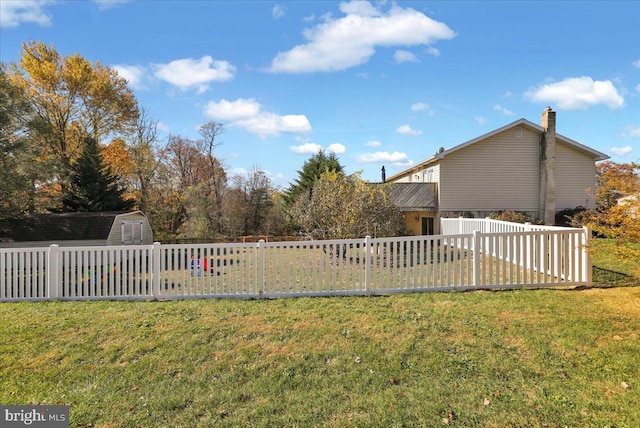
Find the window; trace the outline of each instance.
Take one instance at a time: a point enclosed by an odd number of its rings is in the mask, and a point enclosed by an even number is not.
[[[143,244],[143,240],[144,236],[143,231],[143,221],[121,221],[121,241],[122,245],[130,245]]]
[[[434,218],[432,217],[421,217],[421,234],[424,235],[433,235],[434,233]]]
[[[433,168],[429,168],[429,169],[423,172],[423,182],[428,183],[434,182],[433,181],[433,176],[434,170]]]
[[[522,129],[521,127],[517,127],[516,129],[515,127],[515,136],[516,138],[520,138],[522,135]]]

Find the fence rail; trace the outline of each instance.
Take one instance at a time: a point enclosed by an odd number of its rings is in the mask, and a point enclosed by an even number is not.
[[[267,298],[301,296],[390,294],[399,292],[555,286],[560,285],[587,285],[591,283],[591,263],[585,247],[588,243],[588,231],[584,229],[563,229],[495,232],[486,225],[454,219],[460,223],[446,222],[445,231],[465,231],[436,236],[420,236],[393,238],[371,238],[344,240],[178,245],[166,245],[91,247],[60,247],[54,244],[46,248],[0,249],[0,301],[41,300],[154,299],[177,299],[203,297]]]

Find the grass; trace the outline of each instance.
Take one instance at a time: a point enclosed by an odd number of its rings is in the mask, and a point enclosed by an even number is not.
[[[509,426],[640,427],[640,287],[618,287],[640,284],[634,273],[637,263],[617,258],[611,241],[594,239],[594,280],[601,288],[525,290],[411,294],[380,297],[303,298],[275,300],[191,300],[164,302],[49,302],[0,304],[0,404],[69,404],[72,427],[316,426],[338,427],[403,426]]]
[[[492,427],[515,426],[640,426],[640,364],[640,287],[623,287],[576,290],[523,290],[491,292],[406,294],[383,297],[304,298],[275,300],[193,300],[162,302],[61,302],[9,303],[0,305],[0,404],[70,404],[71,426],[129,427],[264,426],[475,426]]]
[[[640,244],[618,244],[615,240],[609,239],[592,239],[593,269],[593,279],[595,284],[599,286],[617,286],[640,285],[640,279],[638,276],[640,261],[628,252],[626,257],[620,257],[620,250],[630,249],[637,253],[640,249]]]

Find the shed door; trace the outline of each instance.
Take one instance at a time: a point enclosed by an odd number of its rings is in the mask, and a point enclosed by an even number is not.
[[[143,244],[143,221],[121,221],[121,241],[122,245],[139,245]]]

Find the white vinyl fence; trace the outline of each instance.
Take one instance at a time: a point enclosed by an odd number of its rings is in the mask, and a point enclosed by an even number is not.
[[[301,296],[386,294],[400,292],[556,286],[561,285],[589,285],[591,280],[591,264],[585,247],[588,242],[587,229],[564,229],[554,230],[454,233],[445,235],[341,240],[245,243],[241,244],[155,245],[96,247],[61,247],[54,245],[44,248],[0,249],[0,301],[41,300],[152,299],[173,299],[207,297],[267,298]],[[447,221],[443,229],[467,227],[460,218],[457,224]]]

